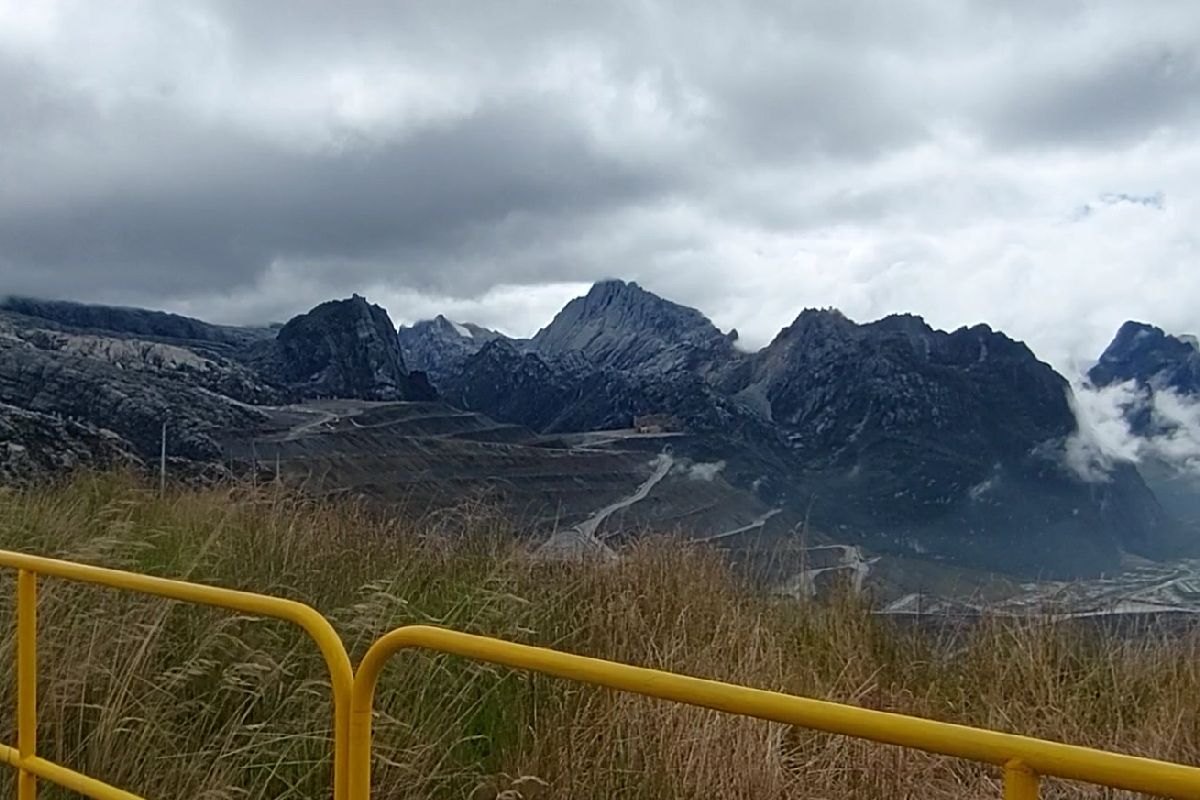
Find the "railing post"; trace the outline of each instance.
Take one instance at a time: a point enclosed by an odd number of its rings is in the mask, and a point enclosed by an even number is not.
[[[372,725],[374,692],[377,679],[385,658],[378,658],[364,671],[362,664],[355,674],[350,711],[347,774],[348,800],[369,800],[371,793]],[[369,657],[373,648],[367,652]]]
[[[18,752],[21,760],[33,758],[36,754],[37,702],[37,594],[36,573],[19,569],[17,587],[17,708]],[[37,792],[36,776],[20,767],[17,782],[17,800],[35,800]]]
[[[1004,767],[1004,800],[1037,800],[1039,796],[1040,784],[1040,779],[1038,775],[1020,761],[1015,759],[1006,763]]]

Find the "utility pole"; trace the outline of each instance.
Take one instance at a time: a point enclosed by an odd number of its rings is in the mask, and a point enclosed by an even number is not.
[[[162,424],[161,435],[160,464],[160,496],[165,496],[166,472],[167,442],[167,422],[165,417]]]

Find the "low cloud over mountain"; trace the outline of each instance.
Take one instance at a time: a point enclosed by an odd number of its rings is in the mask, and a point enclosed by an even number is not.
[[[1067,458],[1072,468],[1085,479],[1098,482],[1108,480],[1114,465],[1122,463],[1142,464],[1149,460],[1158,460],[1181,472],[1200,478],[1200,398],[1185,395],[1170,389],[1151,390],[1133,380],[1097,388],[1083,382],[1073,386],[1074,404],[1080,427],[1078,434],[1070,439],[1067,446]],[[1149,427],[1141,432],[1135,431],[1136,419],[1149,419]]]
[[[1067,443],[1068,461],[1083,479],[1102,485],[1131,464],[1136,466],[1166,511],[1200,532],[1200,346],[1193,335],[1172,335],[1153,325],[1130,321],[1121,326],[1114,339],[1084,379],[1074,387],[1074,405],[1079,421],[1079,431]]]

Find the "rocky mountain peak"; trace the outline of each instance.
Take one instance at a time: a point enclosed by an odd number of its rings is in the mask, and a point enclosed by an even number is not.
[[[355,294],[349,299],[329,301],[293,318],[280,329],[265,366],[279,381],[295,387],[304,396],[330,396],[380,400],[405,400],[432,399],[433,393],[422,373],[408,373],[392,321],[384,309]]]
[[[495,363],[514,363],[522,359],[523,355],[511,341],[504,338],[496,338],[481,347],[473,359],[478,363],[490,362]]]
[[[857,326],[839,310],[832,308],[805,308],[791,324],[780,331],[768,348],[797,343],[814,343],[819,340],[831,337],[842,338],[851,334]]]
[[[551,356],[580,352],[596,365],[632,370],[671,371],[683,368],[695,369],[729,352],[732,347],[732,339],[724,334],[698,310],[668,301],[631,282],[609,280],[595,284],[587,294],[568,303],[547,327],[538,332],[532,341],[535,350]]]
[[[441,314],[439,314],[432,319],[418,321],[410,328],[415,329],[426,329],[437,332],[438,334],[463,338],[473,338],[476,326],[465,323],[456,322]],[[405,330],[406,326],[401,326],[400,330]]]
[[[1127,321],[1121,327],[1094,367],[1088,373],[1089,381],[1098,386],[1133,380],[1141,385],[1156,388],[1168,388],[1188,394],[1200,393],[1200,351],[1189,337],[1178,337],[1168,334],[1158,327],[1135,321]]]
[[[698,310],[672,302],[644,289],[636,282],[611,279],[596,283],[585,296],[571,302],[578,306],[583,316],[609,315],[615,313],[627,316],[636,314],[653,315],[651,321],[657,322],[659,317],[667,317],[671,323],[700,328],[713,327],[706,317]]]

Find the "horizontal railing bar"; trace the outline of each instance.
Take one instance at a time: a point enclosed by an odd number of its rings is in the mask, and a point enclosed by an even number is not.
[[[329,664],[334,680],[349,687],[352,682],[352,668],[340,639],[330,623],[314,609],[300,602],[282,598],[164,578],[7,551],[0,551],[0,566],[76,581],[107,586],[199,604],[227,608],[250,614],[274,617],[292,622],[311,635]]]
[[[1139,792],[1193,800],[1200,800],[1200,768],[989,730],[756,689],[535,647],[428,626],[415,625],[398,628],[383,636],[369,649],[357,671],[351,721],[352,751],[361,744],[362,733],[369,735],[369,717],[374,685],[388,657],[403,648],[423,648],[604,687],[757,718],[1002,766],[1015,759],[1037,774],[1075,780]]]
[[[14,768],[22,769],[61,787],[96,800],[146,800],[140,796],[117,788],[39,757],[22,759],[17,749],[0,743],[0,759]]]

